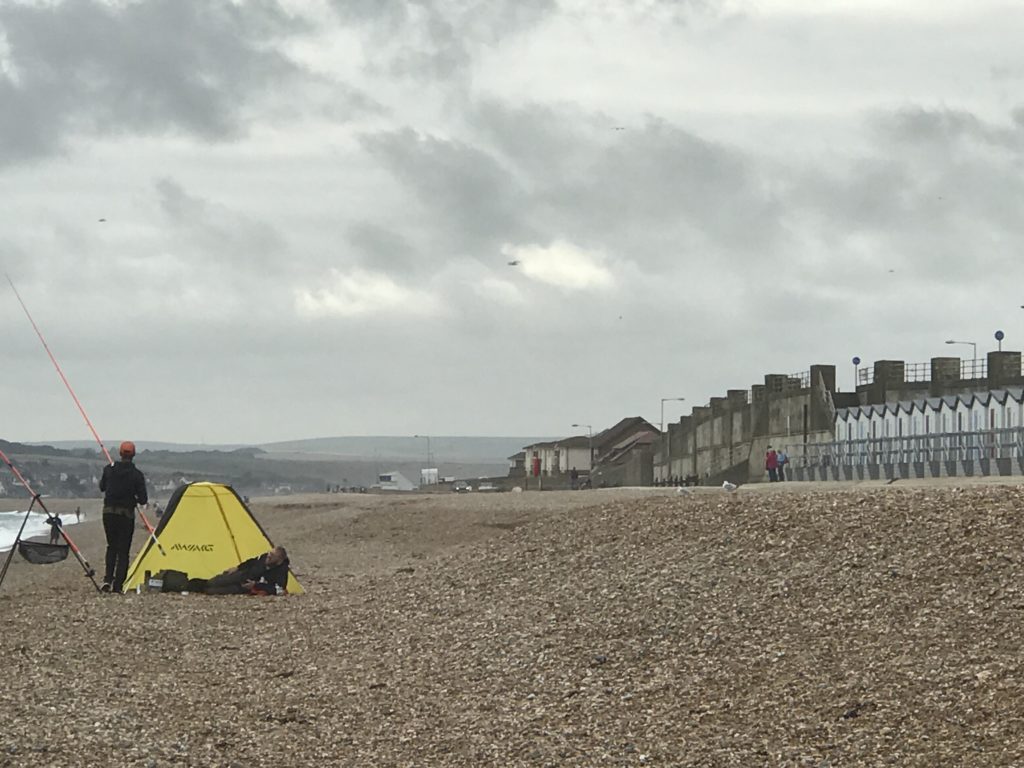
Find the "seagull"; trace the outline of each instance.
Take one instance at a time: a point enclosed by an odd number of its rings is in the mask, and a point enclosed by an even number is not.
[[[105,223],[107,220],[105,218],[101,218],[97,220],[99,221],[97,222],[101,223]]]
[[[723,490],[727,492],[732,492],[736,490],[738,486],[728,481],[724,481],[722,485]]]
[[[614,125],[613,130],[617,131],[621,131],[625,130],[625,127],[623,126],[615,126]]]
[[[692,489],[687,487],[679,486],[676,490],[676,495],[689,495],[693,493]]]
[[[519,260],[512,260],[507,262],[508,267],[509,266],[517,266],[521,263],[520,262]]]

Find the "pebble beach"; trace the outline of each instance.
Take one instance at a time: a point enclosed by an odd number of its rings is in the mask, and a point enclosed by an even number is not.
[[[307,595],[271,598],[157,594],[99,596],[75,561],[34,567],[16,557],[0,593],[0,656],[4,661],[0,766],[873,766],[1008,766],[1024,764],[1024,682],[1020,650],[1024,608],[1022,488],[1013,484],[742,487],[737,491],[652,489],[480,494],[327,495],[254,500],[251,508],[274,542],[285,545]],[[87,518],[68,531],[96,568],[104,555],[98,500],[50,503],[59,513],[80,503]]]

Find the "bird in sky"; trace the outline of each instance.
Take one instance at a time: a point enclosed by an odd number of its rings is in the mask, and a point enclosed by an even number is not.
[[[97,220],[99,221],[97,222],[101,223],[105,223],[107,220],[105,218],[101,218]]]
[[[617,131],[621,131],[625,130],[625,126],[613,126],[613,130]]]
[[[508,266],[517,266],[521,263],[520,262],[519,260],[512,260],[507,262]]]

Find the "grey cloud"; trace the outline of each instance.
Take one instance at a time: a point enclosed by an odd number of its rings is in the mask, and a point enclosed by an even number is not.
[[[157,202],[171,226],[169,234],[176,246],[176,257],[209,269],[234,271],[236,267],[243,265],[259,271],[245,273],[263,280],[268,273],[283,270],[287,261],[281,257],[287,251],[287,244],[280,232],[269,224],[191,194],[173,179],[165,178],[156,182]]]
[[[686,26],[699,21],[708,21],[715,22],[735,16],[740,12],[732,7],[738,5],[734,3],[728,7],[723,0],[580,0],[576,4],[562,0],[563,7],[567,7],[569,14],[581,18],[600,16],[610,19],[626,16],[632,18]]]
[[[1024,181],[1020,176],[1020,129],[994,124],[964,110],[932,110],[916,107],[872,115],[870,141],[857,156],[838,159],[829,167],[804,164],[794,176],[788,198],[787,225],[800,232],[808,250],[803,267],[806,275],[817,274],[820,280],[844,284],[853,294],[879,296],[906,290],[910,280],[937,302],[950,301],[964,288],[991,284],[991,275],[1014,270],[1024,241],[1024,223],[1018,213],[1024,197]],[[814,247],[833,256],[829,262],[814,259]]]
[[[944,145],[949,146],[958,141],[972,142],[1002,147],[1018,151],[1024,148],[1024,108],[1019,107],[1011,116],[1014,124],[1007,126],[994,125],[965,110],[949,109],[930,109],[914,106],[878,115],[875,120],[876,128],[881,136],[887,139],[912,145]]]
[[[756,165],[739,150],[703,139],[676,126],[653,119],[641,129],[622,132],[623,138],[600,153],[591,172],[563,186],[559,193],[564,200],[589,200],[592,212],[603,216],[650,224],[678,222],[701,233],[714,243],[735,248],[740,252],[776,238],[780,207],[765,190]]]
[[[368,266],[382,271],[402,273],[420,271],[423,267],[421,256],[417,251],[396,228],[383,226],[369,221],[361,221],[350,226],[347,232],[347,239],[359,256]]]
[[[731,249],[741,255],[779,239],[782,209],[756,161],[733,147],[705,140],[675,125],[653,118],[642,126],[619,131],[607,116],[582,114],[572,106],[511,108],[491,101],[475,112],[475,125],[511,167],[528,178],[522,183],[532,191],[534,221],[549,222],[546,231],[584,242],[591,236],[620,244],[648,264],[669,264],[691,248]],[[640,242],[655,248],[642,249]]]
[[[259,0],[240,6],[227,0],[199,3],[158,0],[112,5],[94,0],[75,0],[43,5],[0,4],[0,27],[9,48],[9,75],[0,77],[0,97],[4,106],[0,118],[0,163],[56,150],[65,132],[108,130],[147,133],[184,132],[210,141],[234,137],[244,131],[243,113],[251,98],[297,74],[296,66],[272,47],[277,41],[302,32],[302,23],[286,14],[274,0]]]
[[[365,136],[362,144],[413,193],[424,208],[429,211],[442,237],[442,244],[461,253],[430,253],[432,259],[446,259],[453,255],[470,254],[483,250],[495,253],[502,243],[527,235],[533,230],[526,223],[524,194],[514,176],[493,157],[481,149],[464,143],[425,136],[408,129]]]
[[[383,0],[376,2],[365,0],[333,0],[332,5],[342,21],[367,26],[372,30],[374,59],[369,65],[370,70],[384,70],[391,74],[422,79],[446,79],[465,72],[471,64],[473,56],[480,47],[496,44],[505,38],[521,33],[558,9],[556,0],[503,0],[482,5],[468,0]]]

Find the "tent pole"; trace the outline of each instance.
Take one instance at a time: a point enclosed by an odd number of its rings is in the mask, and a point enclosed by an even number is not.
[[[50,359],[92,434],[99,445],[109,464],[113,466],[114,462],[106,447],[103,443],[55,357],[21,297],[9,275],[5,273],[5,276]],[[162,554],[166,557],[166,553],[156,537],[155,530],[140,507],[136,507],[145,526]]]

